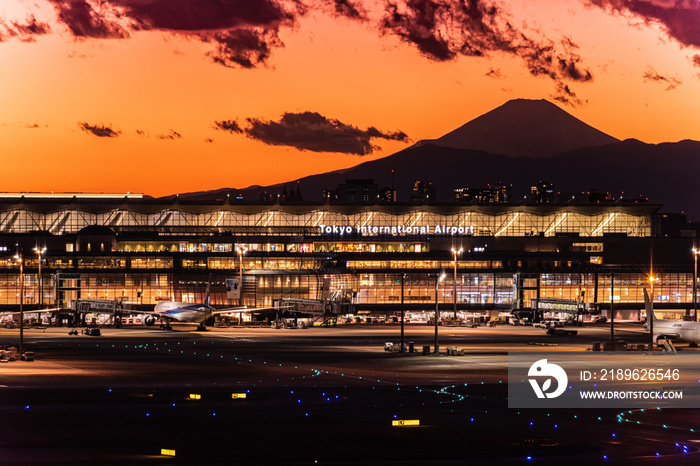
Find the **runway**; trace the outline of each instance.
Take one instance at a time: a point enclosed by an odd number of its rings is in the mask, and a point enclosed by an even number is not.
[[[413,462],[419,464],[508,464],[535,461],[539,464],[595,464],[605,461],[615,464],[697,464],[700,426],[695,410],[636,411],[620,410],[514,410],[507,407],[507,355],[509,351],[581,351],[610,335],[606,326],[582,327],[579,337],[549,337],[543,330],[529,327],[440,328],[440,347],[462,346],[465,356],[426,356],[385,352],[384,341],[399,342],[399,325],[352,325],[347,327],[298,329],[232,328],[195,332],[193,326],[177,327],[171,332],[145,328],[102,329],[102,336],[67,335],[67,329],[25,330],[26,348],[36,352],[35,362],[14,361],[0,366],[0,408],[7,427],[0,441],[0,455],[7,463],[88,464],[220,463],[377,464]],[[416,348],[432,344],[434,328],[426,325],[406,325],[406,341],[413,341]],[[419,419],[419,427],[391,427],[394,419]],[[622,328],[620,334],[631,341],[644,342],[645,335]],[[1,343],[13,343],[18,333],[3,329],[0,334]],[[161,447],[177,450],[175,458],[159,456]],[[246,393],[246,399],[232,399],[233,393]]]

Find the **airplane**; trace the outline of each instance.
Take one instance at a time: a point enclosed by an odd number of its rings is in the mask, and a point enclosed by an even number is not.
[[[644,325],[645,329],[649,330],[649,318],[653,319],[653,330],[654,334],[653,339],[654,344],[657,344],[659,338],[665,338],[673,340],[689,342],[694,348],[700,340],[700,322],[669,320],[661,320],[656,318],[653,312],[650,299],[646,289],[643,290],[646,310],[648,316],[647,321]]]
[[[142,315],[146,315],[142,322],[147,326],[153,326],[158,319],[165,324],[165,329],[171,330],[170,322],[195,323],[199,324],[197,330],[203,331],[207,329],[203,323],[212,316],[216,315],[234,313],[248,313],[275,310],[289,310],[289,306],[261,308],[252,308],[242,307],[222,309],[217,310],[210,306],[210,291],[211,281],[208,281],[204,302],[202,303],[191,303],[168,301],[164,301],[157,304],[153,311],[131,311],[132,314]]]

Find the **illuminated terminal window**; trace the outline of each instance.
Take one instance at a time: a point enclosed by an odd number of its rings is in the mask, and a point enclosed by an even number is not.
[[[395,243],[391,242],[383,243],[314,243],[314,252],[333,252],[354,253],[369,252],[374,253],[393,252],[406,253],[404,252],[419,253],[428,251],[427,245],[420,243]]]
[[[173,267],[173,258],[137,258],[135,257],[131,259],[131,267],[137,269],[164,269]]]
[[[126,258],[100,257],[83,257],[78,259],[76,264],[78,268],[99,268],[103,269],[124,268],[126,267]]]
[[[208,258],[207,261],[208,267],[211,269],[234,269],[238,268],[238,261],[233,258]]]
[[[182,267],[188,269],[206,269],[207,267],[207,261],[204,259],[183,259],[182,262]]]
[[[591,252],[596,253],[603,252],[604,248],[603,247],[603,243],[573,243],[571,247],[572,252]]]

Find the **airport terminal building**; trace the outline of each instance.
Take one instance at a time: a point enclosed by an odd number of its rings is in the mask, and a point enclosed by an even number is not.
[[[0,196],[0,310],[16,310],[21,299],[26,310],[49,306],[65,307],[74,299],[116,300],[148,310],[161,300],[201,302],[210,276],[212,283],[211,305],[226,306],[239,303],[227,298],[225,279],[242,277],[242,304],[258,307],[272,306],[277,299],[326,299],[337,303],[343,315],[387,316],[399,312],[402,307],[411,312],[453,311],[455,304],[459,312],[491,318],[509,316],[513,310],[534,308],[546,311],[607,313],[613,296],[616,318],[640,319],[644,314],[643,289],[649,287],[650,271],[658,279],[654,285],[655,308],[678,319],[693,314],[694,236],[678,234],[662,235],[660,205],[629,202],[546,204],[414,204],[388,203],[347,204],[296,202],[248,202],[226,198],[212,202],[157,200],[134,194],[6,194]],[[22,258],[23,288],[20,278],[19,252]]]

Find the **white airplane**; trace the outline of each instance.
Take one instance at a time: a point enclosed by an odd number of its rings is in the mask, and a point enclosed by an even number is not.
[[[132,314],[147,315],[142,322],[147,326],[153,326],[158,319],[165,324],[165,329],[170,329],[170,322],[193,323],[199,323],[197,330],[206,330],[204,322],[212,316],[215,315],[235,313],[247,313],[276,310],[282,311],[292,309],[288,306],[261,308],[252,308],[242,307],[222,309],[217,310],[210,306],[210,290],[211,282],[209,281],[207,286],[204,303],[191,303],[167,301],[160,302],[155,306],[154,311],[131,311]]]
[[[657,344],[659,338],[666,338],[672,340],[689,342],[694,345],[700,342],[700,322],[668,320],[661,320],[656,318],[652,310],[651,302],[646,289],[643,290],[646,310],[648,318],[644,328],[649,329],[649,318],[653,319],[653,338],[654,344]]]

